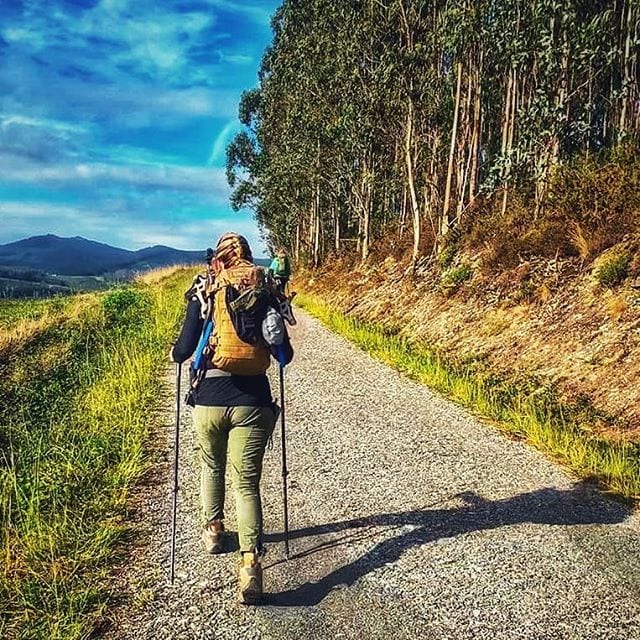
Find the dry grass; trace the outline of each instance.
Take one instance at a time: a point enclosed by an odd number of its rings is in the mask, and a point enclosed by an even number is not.
[[[606,300],[606,305],[608,316],[617,322],[622,320],[625,315],[630,309],[630,305],[626,296],[621,294],[610,294]]]
[[[7,358],[23,349],[29,344],[39,339],[55,327],[64,324],[77,326],[87,322],[90,317],[96,313],[99,308],[99,298],[97,294],[81,294],[73,297],[73,303],[60,306],[53,306],[46,308],[40,317],[33,318],[16,318],[10,324],[0,327],[0,357]]]
[[[0,328],[0,357],[7,357],[12,353],[14,353],[23,348],[25,344],[33,340],[48,330],[55,322],[59,322],[60,318],[45,316],[34,320],[29,319],[21,321],[10,327],[4,329]]]
[[[637,331],[640,314],[639,298],[630,278],[612,290],[598,285],[588,271],[580,271],[578,259],[558,260],[554,258],[532,260],[524,282],[531,283],[531,295],[525,300],[516,294],[523,284],[517,282],[518,270],[476,275],[458,293],[447,297],[437,290],[438,268],[428,265],[415,276],[403,275],[403,265],[397,264],[384,282],[374,288],[365,286],[367,265],[325,267],[322,272],[313,274],[314,282],[303,274],[296,274],[296,287],[302,291],[320,296],[334,307],[362,320],[377,323],[389,330],[393,330],[415,343],[423,342],[433,346],[453,361],[465,361],[479,353],[488,354],[482,364],[486,371],[513,382],[534,378],[539,385],[553,387],[561,399],[569,404],[586,399],[608,417],[593,427],[614,437],[637,434],[640,427],[640,360],[634,354],[640,353],[640,335]]]
[[[192,265],[183,264],[185,265],[174,265],[166,267],[157,268],[139,275],[136,277],[136,281],[148,285],[154,285],[166,279],[183,270],[195,270],[196,268]]]
[[[575,221],[570,225],[569,234],[570,241],[579,256],[582,260],[587,260],[595,254],[599,248],[598,246],[593,246],[593,244],[580,223]]]

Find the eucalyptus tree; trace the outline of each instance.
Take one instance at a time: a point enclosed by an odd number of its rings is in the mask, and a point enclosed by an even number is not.
[[[505,217],[512,193],[531,201],[534,215],[542,211],[553,167],[572,158],[625,143],[640,143],[640,97],[638,88],[639,4],[635,0],[285,0],[273,19],[274,39],[263,60],[259,89],[244,94],[240,116],[247,129],[236,137],[228,148],[228,178],[234,189],[232,205],[252,207],[272,242],[285,245],[317,265],[328,251],[355,251],[365,259],[373,242],[394,227],[401,236],[410,225],[413,231],[412,252],[414,260],[425,250],[441,247],[481,195]]]

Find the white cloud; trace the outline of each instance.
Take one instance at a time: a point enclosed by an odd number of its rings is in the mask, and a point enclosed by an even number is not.
[[[258,23],[265,26],[270,25],[272,10],[265,7],[263,3],[253,3],[241,0],[208,0],[209,5],[233,12],[242,14],[252,19]]]
[[[33,235],[52,233],[62,236],[79,235],[92,239],[104,237],[109,231],[108,217],[85,207],[81,207],[32,201],[12,202],[0,202],[0,218],[2,222],[0,229],[0,242],[9,242]]]
[[[86,163],[49,165],[31,162],[18,163],[13,156],[0,154],[0,170],[4,182],[30,183],[38,185],[62,183],[71,186],[78,186],[78,182],[110,182],[116,184],[144,187],[155,187],[161,189],[216,195],[225,200],[228,196],[229,189],[223,169],[157,164],[119,165],[103,163]]]
[[[222,56],[223,60],[239,65],[251,65],[254,61],[254,57],[242,54],[224,54],[223,52]]]
[[[0,202],[0,212],[3,218],[3,223],[13,220],[25,219],[48,218],[55,219],[76,220],[87,214],[88,210],[83,207],[78,207],[33,201],[20,201],[16,202],[10,201],[8,202]]]
[[[20,114],[0,114],[0,127],[5,129],[11,126],[21,126],[52,130],[57,132],[70,133],[86,133],[88,129],[87,125],[82,125],[75,123],[65,122],[51,119],[31,117]]]

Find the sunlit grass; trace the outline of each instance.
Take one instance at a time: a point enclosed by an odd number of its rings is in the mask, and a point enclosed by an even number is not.
[[[0,328],[5,327],[22,320],[31,320],[38,319],[53,310],[60,309],[65,305],[66,299],[60,296],[51,298],[30,300],[20,299],[0,299]]]
[[[191,281],[192,272],[181,270],[155,281],[153,287],[139,282],[135,287],[73,297],[37,318],[22,317],[0,331],[0,458],[0,637],[70,640],[89,636],[108,599],[108,574],[113,561],[114,548],[124,532],[128,490],[147,468],[146,445],[150,432],[150,415],[162,398],[162,374],[166,369],[168,344],[173,337],[184,309],[183,293]]]
[[[640,447],[637,443],[616,441],[594,435],[585,425],[589,418],[589,409],[562,406],[551,393],[539,388],[517,388],[487,375],[482,375],[465,366],[455,366],[441,359],[437,353],[419,344],[414,344],[376,325],[363,322],[336,311],[316,297],[298,294],[295,302],[330,328],[356,344],[375,357],[401,371],[409,377],[437,390],[457,402],[491,420],[503,430],[516,436],[524,438],[534,446],[567,465],[580,476],[597,479],[613,492],[626,498],[640,498]]]

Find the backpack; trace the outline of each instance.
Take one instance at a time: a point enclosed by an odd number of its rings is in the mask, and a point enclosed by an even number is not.
[[[268,293],[264,285],[264,272],[248,261],[242,261],[232,267],[222,270],[216,277],[211,295],[213,299],[213,328],[209,341],[209,350],[213,367],[238,375],[259,375],[265,373],[270,363],[270,351],[262,337],[262,321],[267,311]]]

